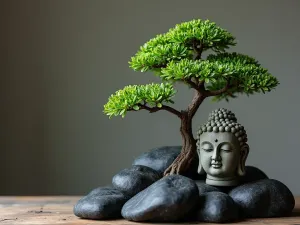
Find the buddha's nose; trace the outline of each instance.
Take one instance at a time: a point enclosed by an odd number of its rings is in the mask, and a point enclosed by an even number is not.
[[[218,150],[215,150],[213,153],[212,157],[211,158],[212,160],[219,161],[221,160],[221,157]]]

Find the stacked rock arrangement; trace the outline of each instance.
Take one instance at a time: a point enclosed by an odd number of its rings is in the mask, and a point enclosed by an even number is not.
[[[171,175],[163,177],[163,172],[173,161],[181,151],[181,146],[165,146],[153,149],[143,154],[136,159],[131,167],[121,171],[112,178],[112,185],[104,187],[99,187],[93,190],[87,195],[80,199],[74,207],[74,214],[80,218],[97,220],[116,219],[122,218],[133,221],[162,222],[199,221],[220,223],[238,221],[247,218],[278,217],[286,216],[290,215],[294,207],[295,203],[294,197],[290,190],[281,182],[273,179],[269,179],[266,174],[256,167],[250,166],[246,166],[246,174],[240,182],[240,185],[233,187],[221,187],[207,185],[205,182],[205,176],[195,176],[196,172],[193,166],[186,176],[180,175]]]

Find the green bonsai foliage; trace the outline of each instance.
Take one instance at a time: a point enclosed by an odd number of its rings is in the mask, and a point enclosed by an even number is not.
[[[187,169],[196,153],[196,147],[195,140],[192,133],[192,119],[204,99],[211,97],[218,101],[224,99],[234,98],[239,94],[245,94],[250,95],[256,93],[263,93],[268,92],[275,88],[279,83],[277,79],[269,73],[267,69],[262,67],[257,60],[249,56],[233,52],[233,54],[225,51],[231,47],[236,45],[235,38],[227,31],[219,27],[213,22],[198,19],[178,24],[164,34],[160,34],[143,45],[131,59],[128,63],[133,70],[142,72],[151,71],[162,79],[162,84],[134,85],[130,85],[110,96],[107,104],[104,105],[104,113],[110,117],[120,115],[124,117],[128,111],[148,110],[150,112],[155,112],[161,110],[165,110],[174,114],[181,119],[181,128],[180,130],[184,140],[182,152],[173,163],[165,172],[165,174],[182,173]],[[184,83],[195,90],[195,95],[193,99],[186,109],[179,111],[166,104],[174,103],[172,99],[176,92],[173,87],[174,82],[180,82]],[[214,53],[209,55],[205,59],[201,57],[202,53],[210,49]]]
[[[156,107],[161,108],[163,107],[162,103],[175,103],[170,99],[175,95],[175,91],[172,85],[168,83],[162,83],[160,84],[136,85],[131,85],[127,86],[122,90],[117,91],[116,93],[109,98],[109,102],[105,106],[105,113],[111,117],[120,115],[124,117],[127,111],[134,110],[138,110],[147,107],[147,105]]]

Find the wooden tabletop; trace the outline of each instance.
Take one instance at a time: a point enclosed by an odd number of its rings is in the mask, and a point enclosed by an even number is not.
[[[0,225],[9,224],[14,224],[18,225],[25,224],[49,224],[80,225],[84,224],[103,225],[121,225],[148,224],[150,223],[140,223],[123,220],[113,220],[99,221],[79,219],[72,212],[74,205],[81,196],[61,196],[33,197],[27,196],[29,197],[0,197]],[[249,224],[264,225],[268,224],[285,225],[287,224],[292,225],[300,225],[300,196],[296,200],[296,205],[292,217],[278,218],[254,219],[250,219],[237,223],[232,224]],[[198,223],[205,225],[206,223]]]

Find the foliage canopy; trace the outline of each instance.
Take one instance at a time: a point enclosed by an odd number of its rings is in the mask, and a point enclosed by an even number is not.
[[[211,21],[198,19],[178,24],[163,34],[159,34],[145,43],[129,61],[129,65],[133,70],[142,72],[151,71],[158,75],[164,83],[160,84],[138,85],[130,85],[110,96],[108,103],[104,107],[104,113],[110,116],[122,115],[123,117],[129,110],[149,109],[149,106],[160,108],[166,103],[174,103],[171,99],[176,93],[171,83],[178,82],[183,82],[205,95],[210,96],[214,96],[215,100],[227,99],[230,97],[236,97],[236,93],[244,93],[248,95],[263,92],[269,92],[279,84],[278,80],[259,64],[257,60],[249,56],[235,52],[231,53],[226,52],[229,47],[236,45],[235,38],[226,30],[221,28]],[[201,58],[201,53],[211,49],[214,53],[208,55],[205,60]]]
[[[161,108],[163,103],[174,103],[171,99],[175,94],[176,92],[171,84],[167,83],[156,84],[152,84],[142,85],[130,85],[110,96],[108,103],[104,107],[104,112],[111,117],[114,116],[121,115],[123,118],[128,110],[139,110],[141,106],[147,104],[151,106]]]

